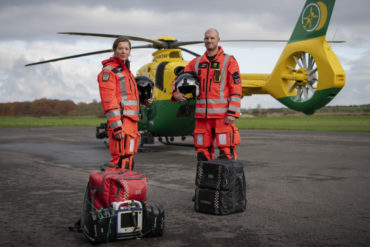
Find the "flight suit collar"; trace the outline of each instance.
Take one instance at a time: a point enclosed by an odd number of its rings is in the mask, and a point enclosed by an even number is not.
[[[102,61],[103,66],[105,66],[110,63],[114,63],[121,66],[124,70],[126,70],[130,72],[130,61],[128,60],[125,62],[123,62],[120,58],[116,57],[112,57],[108,59]]]
[[[213,61],[219,61],[220,57],[225,54],[224,53],[224,52],[221,46],[218,46],[218,51]],[[202,57],[203,62],[204,61],[207,61],[209,64],[210,62],[207,57],[207,52],[205,52]]]

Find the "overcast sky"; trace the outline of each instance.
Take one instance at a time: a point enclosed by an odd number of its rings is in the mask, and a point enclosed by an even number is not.
[[[150,0],[132,1],[116,0],[96,1],[64,0],[59,2],[48,0],[0,0],[0,102],[29,101],[44,97],[51,99],[70,99],[76,102],[90,102],[94,99],[100,101],[96,78],[101,69],[101,60],[108,58],[112,54],[98,55],[30,67],[23,67],[28,63],[97,50],[110,49],[113,39],[108,38],[72,36],[57,34],[65,31],[123,34],[154,39],[163,35],[171,36],[181,41],[202,40],[204,32],[209,27],[218,28],[221,39],[289,39],[305,1],[301,0],[227,0],[198,1],[192,0],[166,0],[156,1]],[[337,0],[327,34],[327,40],[346,40],[345,44],[331,44],[332,48],[339,58],[346,73],[346,85],[330,105],[370,104],[370,0]],[[262,43],[220,43],[226,52],[235,56],[238,61],[242,73],[270,73],[286,44]],[[259,103],[263,108],[284,106],[270,96],[254,95],[243,99],[243,108],[255,108]],[[131,52],[132,70],[134,74],[143,65],[151,61],[153,49],[139,49]],[[204,53],[204,46],[200,44],[185,47],[200,54]],[[185,60],[191,60],[192,56],[184,53]],[[145,43],[133,41],[133,45],[140,45]]]

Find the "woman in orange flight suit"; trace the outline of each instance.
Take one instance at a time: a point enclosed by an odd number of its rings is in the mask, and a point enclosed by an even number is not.
[[[99,88],[101,100],[108,123],[108,127],[109,149],[112,157],[110,161],[112,167],[121,167],[129,169],[133,169],[133,154],[136,153],[140,136],[138,131],[139,111],[139,95],[136,81],[130,70],[130,63],[128,59],[131,51],[131,43],[126,37],[122,36],[116,39],[113,44],[113,57],[102,61],[103,68],[98,77]],[[152,98],[146,101],[147,106],[152,103]]]

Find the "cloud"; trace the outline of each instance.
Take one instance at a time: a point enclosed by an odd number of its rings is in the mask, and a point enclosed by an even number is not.
[[[349,105],[370,104],[370,79],[369,75],[370,61],[370,49],[365,51],[362,56],[355,60],[350,63],[351,64],[350,68],[346,70],[346,83],[344,87],[338,95],[333,101],[330,105]]]
[[[194,1],[164,0],[160,1],[142,0],[127,2],[89,0],[91,1],[67,0],[60,2],[45,0],[29,1],[25,0],[11,1],[5,0],[0,2],[0,30],[2,34],[0,38],[0,84],[1,102],[31,100],[42,97],[62,99],[71,99],[77,102],[84,101],[89,102],[99,98],[96,81],[96,76],[101,68],[100,61],[108,57],[108,54],[76,59],[32,67],[23,67],[24,64],[41,60],[110,48],[113,40],[105,38],[70,36],[55,34],[61,31],[74,31],[121,34],[154,38],[164,35],[172,36],[180,40],[201,40],[205,30],[210,27],[218,27],[222,39],[288,39],[296,23],[298,16],[305,1],[299,0],[292,4],[292,0],[270,1],[234,0]],[[331,104],[340,104],[369,103],[368,96],[370,73],[367,69],[369,65],[370,35],[368,31],[370,1],[357,0],[343,1],[337,0],[327,35],[328,39],[346,40],[346,44],[331,45],[346,70],[347,84]],[[241,71],[245,73],[270,73],[285,45],[280,44],[232,43],[223,43],[226,52],[235,55],[240,65]],[[260,105],[264,107],[281,107],[282,105],[270,96],[258,96],[246,97],[242,103],[247,107]],[[151,54],[154,50],[134,50],[131,57],[134,71],[151,60]],[[199,53],[205,52],[202,44],[187,47]],[[189,60],[193,57],[184,53],[185,59]]]

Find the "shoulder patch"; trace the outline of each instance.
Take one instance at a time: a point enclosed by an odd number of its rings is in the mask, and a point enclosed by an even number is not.
[[[102,78],[103,81],[108,81],[110,76],[111,75],[107,72],[104,72]]]
[[[239,73],[237,72],[233,73],[232,75],[234,82],[234,84],[240,84],[241,83],[241,79]]]

